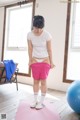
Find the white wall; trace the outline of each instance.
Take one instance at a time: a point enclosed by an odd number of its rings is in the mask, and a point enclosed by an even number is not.
[[[45,18],[46,23],[45,24],[45,29],[49,31],[52,35],[53,39],[52,41],[53,55],[53,60],[55,65],[56,65],[55,69],[51,70],[47,80],[48,88],[56,89],[57,90],[66,91],[69,85],[70,84],[64,83],[63,82],[63,69],[64,59],[64,55],[65,39],[66,25],[67,9],[67,3],[61,3],[60,0],[36,0],[36,7],[35,14],[43,15]],[[33,81],[32,78],[26,77],[22,78],[24,77],[19,77],[19,81],[23,81],[25,83],[32,84]],[[0,17],[1,19],[1,15],[0,13]],[[0,40],[1,42],[1,37]]]

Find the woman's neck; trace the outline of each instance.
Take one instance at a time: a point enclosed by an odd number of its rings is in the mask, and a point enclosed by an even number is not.
[[[35,32],[33,29],[33,32],[36,36],[40,36],[43,32],[43,30],[39,32]]]

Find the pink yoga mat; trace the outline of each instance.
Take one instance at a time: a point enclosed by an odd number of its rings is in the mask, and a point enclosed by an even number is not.
[[[19,106],[16,114],[16,119],[14,120],[60,120],[59,114],[57,113],[55,109],[53,104],[48,102],[43,103],[45,104],[45,107],[42,109],[38,110],[30,108],[30,103],[29,103],[26,101],[22,101]]]

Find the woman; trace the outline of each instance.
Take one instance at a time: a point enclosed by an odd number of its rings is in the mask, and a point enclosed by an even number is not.
[[[40,15],[36,15],[35,17],[34,15],[33,24],[33,29],[32,31],[28,33],[27,37],[28,41],[28,45],[29,61],[29,65],[32,71],[32,75],[34,80],[33,88],[34,94],[34,100],[32,104],[31,105],[32,108],[40,109],[43,108],[43,103],[46,93],[47,88],[46,81],[50,68],[53,68],[54,66],[52,58],[51,40],[52,38],[49,32],[45,31],[44,28],[45,20],[44,22],[44,17]],[[39,83],[41,83],[41,98],[39,102],[37,100],[39,89]]]

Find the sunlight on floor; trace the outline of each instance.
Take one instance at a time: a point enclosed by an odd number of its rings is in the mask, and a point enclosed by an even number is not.
[[[22,87],[22,84],[19,84],[20,89],[24,90],[24,91],[28,92],[28,93],[33,95],[33,89],[31,85],[25,85],[23,84],[24,87]],[[49,94],[48,92],[46,95],[46,98],[57,100],[61,100],[59,98]],[[39,92],[39,96],[41,94],[40,90]]]
[[[59,98],[54,96],[47,93],[46,97],[51,98],[49,99],[60,100]]]

